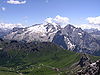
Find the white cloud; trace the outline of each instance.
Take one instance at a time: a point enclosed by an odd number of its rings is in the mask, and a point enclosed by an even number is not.
[[[100,26],[100,16],[96,16],[98,17],[89,17],[85,19],[88,20],[89,23],[92,24],[99,24]]]
[[[88,23],[84,24],[77,25],[73,24],[71,25],[75,25],[73,26],[84,29],[91,29],[92,28],[100,30],[100,16],[96,16],[98,17],[89,17],[85,19],[88,20]],[[68,23],[69,25],[69,18],[65,17],[62,17],[58,15],[57,16],[53,18],[49,18],[45,19],[45,22],[47,23],[58,24],[62,26],[60,27],[65,27]],[[81,19],[83,19],[82,17]]]
[[[49,18],[45,19],[45,22],[49,23],[53,23],[53,18]]]
[[[96,16],[98,17],[89,17],[85,19],[89,22],[86,24],[75,25],[73,26],[79,27],[83,29],[93,29],[91,28],[100,30],[100,16]]]
[[[100,26],[98,25],[86,24],[82,24],[80,25],[73,25],[76,27],[84,29],[96,29],[100,30]]]
[[[26,2],[27,1],[22,1],[14,0],[10,0],[8,1],[7,2],[7,3],[12,4],[25,4]]]
[[[5,29],[11,29],[15,27],[25,27],[23,25],[19,23],[17,24],[5,23],[0,23],[0,28]]]
[[[69,23],[69,18],[65,17],[60,17],[62,16],[57,15],[54,19],[55,22],[62,25],[65,25]]]
[[[1,10],[4,11],[7,9],[5,7],[1,7]]]
[[[58,15],[54,18],[49,18],[45,19],[45,22],[47,23],[51,23],[55,24],[53,23],[61,25],[62,27],[66,26],[69,22],[69,18],[65,17],[62,17]]]

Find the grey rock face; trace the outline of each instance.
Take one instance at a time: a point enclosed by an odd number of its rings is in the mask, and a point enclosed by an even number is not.
[[[95,51],[96,51],[100,50],[100,45],[98,44],[96,39],[91,36],[91,35],[84,31],[80,28],[75,28],[75,27],[71,25],[67,25],[67,26],[56,33],[54,37],[52,42],[53,42],[63,47],[63,48],[67,48],[66,49],[78,52],[90,53],[91,54]],[[61,41],[56,41],[59,40]]]

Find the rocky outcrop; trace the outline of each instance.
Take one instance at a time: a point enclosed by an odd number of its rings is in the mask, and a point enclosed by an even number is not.
[[[82,67],[89,65],[91,62],[89,57],[85,54],[84,53],[81,57],[80,61],[78,63],[79,66]]]
[[[97,60],[96,62],[88,64],[87,66],[82,69],[83,70],[78,71],[78,74],[76,75],[100,75],[100,60]]]

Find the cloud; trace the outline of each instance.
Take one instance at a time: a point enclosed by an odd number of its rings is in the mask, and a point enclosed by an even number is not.
[[[5,7],[1,7],[1,10],[4,11],[7,9]]]
[[[62,26],[62,27],[66,26],[69,22],[69,18],[65,17],[62,17],[58,15],[54,18],[49,18],[45,19],[45,22],[48,23],[58,24]]]
[[[89,22],[85,24],[75,25],[73,26],[78,27],[79,27],[83,29],[96,29],[100,30],[100,16],[96,16],[98,17],[89,17],[85,19]]]
[[[89,17],[85,19],[88,20],[89,23],[92,24],[96,24],[100,25],[100,16],[96,16],[98,17]]]
[[[96,16],[98,17],[89,17],[85,19],[89,22],[85,24],[76,25],[74,24],[71,25],[75,25],[73,26],[84,29],[92,29],[92,28],[100,30],[100,16]],[[62,17],[58,15],[57,16],[53,18],[49,18],[45,19],[45,22],[47,23],[58,24],[62,26],[60,27],[65,27],[68,23],[69,25],[69,18],[67,17]],[[83,20],[83,18],[80,19]]]
[[[53,18],[49,18],[45,19],[45,22],[49,23],[53,23]]]
[[[0,28],[5,29],[13,29],[15,27],[25,27],[23,25],[19,23],[17,24],[5,23],[0,23]]]
[[[7,3],[12,4],[25,4],[26,2],[27,1],[22,1],[14,0],[10,0],[8,1],[7,2]]]
[[[59,24],[63,24],[64,25],[69,23],[69,18],[65,17],[60,17],[62,16],[57,15],[54,19],[55,22]]]
[[[98,25],[85,24],[80,24],[82,25],[73,25],[76,27],[84,29],[96,29],[100,30],[100,26]]]

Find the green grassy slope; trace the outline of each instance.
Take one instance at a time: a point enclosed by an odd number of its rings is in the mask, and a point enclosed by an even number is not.
[[[68,71],[72,69],[69,69],[72,65],[79,61],[81,57],[81,54],[66,50],[65,50],[62,48],[57,46],[57,45],[50,43],[39,43],[41,42],[35,43],[29,43],[27,44],[15,42],[13,43],[10,42],[10,43],[5,42],[7,43],[2,43],[1,46],[2,48],[3,46],[4,50],[0,50],[0,75],[7,75],[5,74],[12,75],[58,75],[56,74],[64,75],[73,74],[72,71]],[[90,59],[95,59],[95,60],[99,59],[99,57],[95,57],[89,56],[92,58]]]

